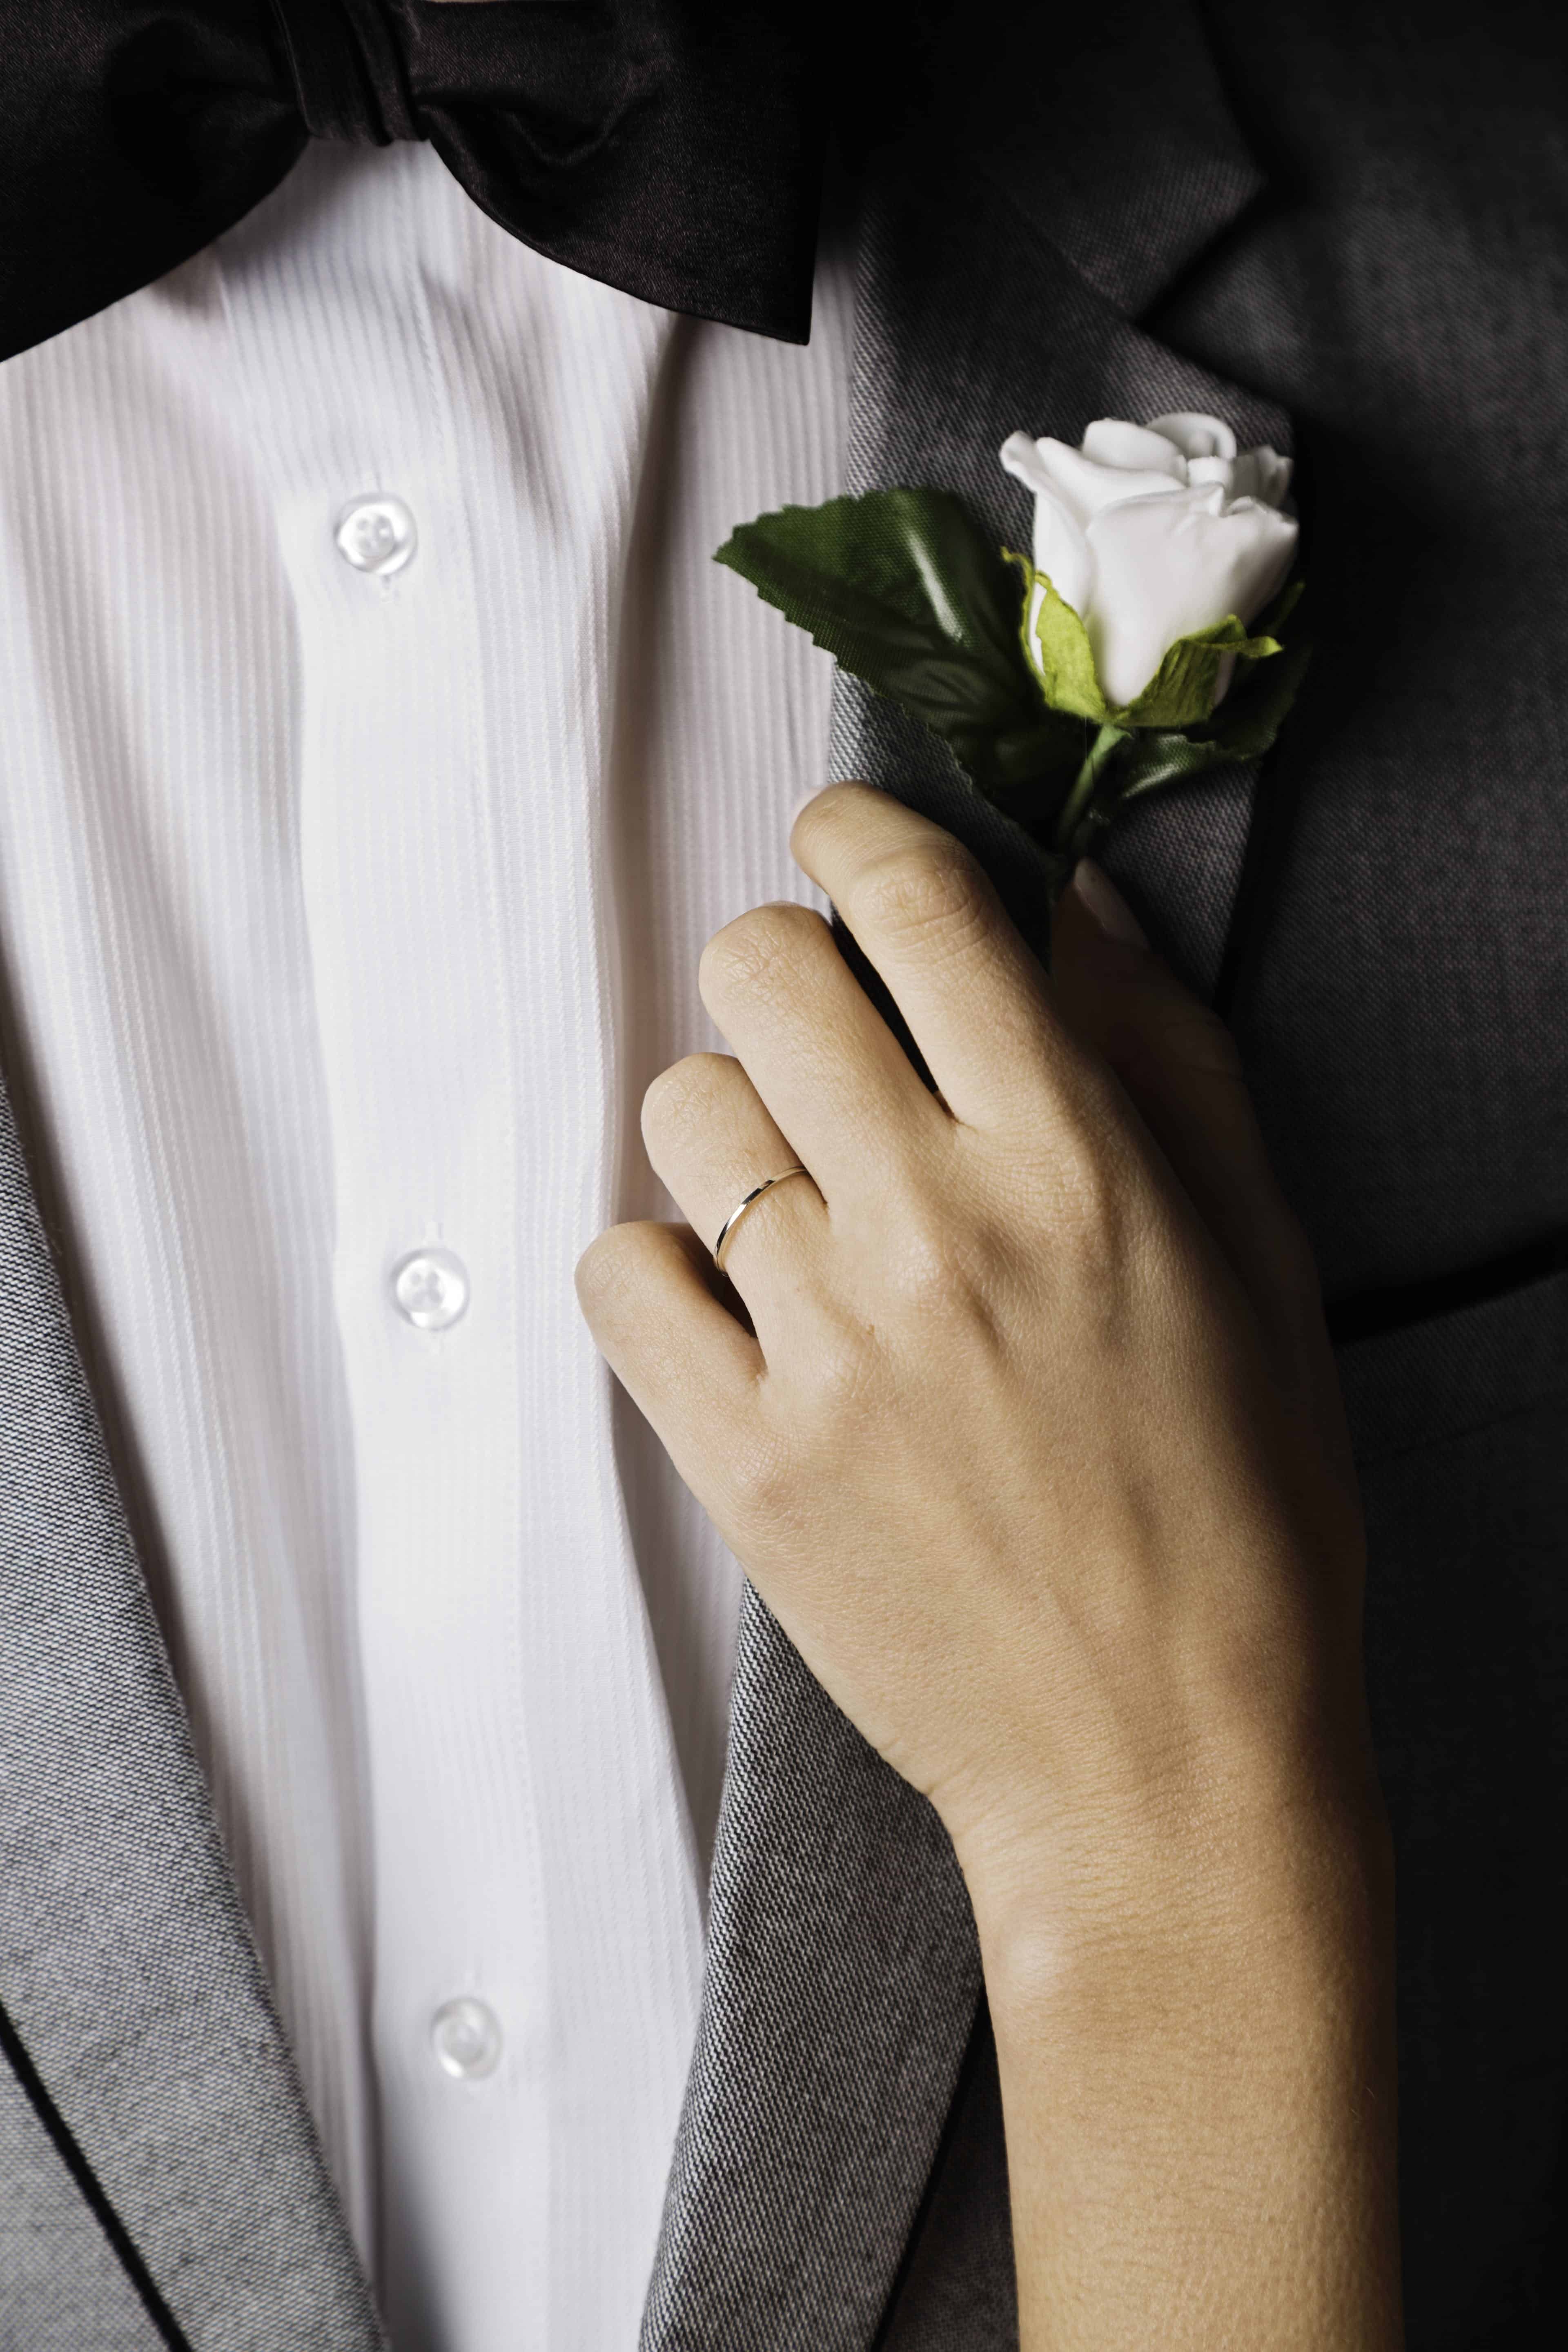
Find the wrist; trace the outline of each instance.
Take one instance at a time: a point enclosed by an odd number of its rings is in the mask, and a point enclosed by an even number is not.
[[[1310,2003],[1333,1987],[1342,1998],[1349,1978],[1380,1987],[1393,1955],[1393,1855],[1387,1823],[1376,1783],[1368,1774],[1331,1790],[1314,1785],[1265,1807],[1198,1809],[1179,1822],[1152,1820],[1132,1834],[1099,1822],[1087,1832],[1011,1823],[1007,1833],[956,1843],[974,1910],[992,2011],[1067,2022],[1079,2014],[1103,2020],[1106,2001],[1223,2000],[1239,1984],[1285,2003]]]
[[[1047,2345],[1090,2352],[1149,2338],[1150,2282],[1164,2280],[1163,2342],[1187,2347],[1231,2337],[1237,2314],[1257,2345],[1390,2352],[1400,2343],[1391,1866],[1387,1832],[1375,1807],[1364,1816],[1297,1822],[1295,1837],[1269,1850],[1236,1838],[1223,1862],[1193,1852],[1156,1885],[1074,1904],[1055,1881],[1055,1915],[1014,1895],[977,1911],[1003,2096],[1025,2352]]]

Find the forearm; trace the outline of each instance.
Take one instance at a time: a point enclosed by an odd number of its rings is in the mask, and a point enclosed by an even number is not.
[[[1262,1851],[1218,1834],[1184,1864],[1179,1843],[1150,1873],[1154,1885],[1051,1934],[1044,1897],[1032,1922],[1023,1887],[978,1909],[1002,2081],[1018,2280],[1022,2352],[1109,2352],[1109,2347],[1241,2346],[1253,2352],[1396,2352],[1400,2340],[1392,1961],[1392,1872],[1383,1820],[1373,1804],[1353,1820],[1311,1811],[1293,1822],[1284,1850]]]

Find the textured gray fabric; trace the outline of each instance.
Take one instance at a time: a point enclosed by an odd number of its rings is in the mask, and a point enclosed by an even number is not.
[[[989,173],[1091,288],[1116,310],[1134,319],[1263,192],[1266,179],[1230,113],[1196,14],[1184,5],[1151,9],[1144,0],[1103,0],[1074,24],[1065,41],[1058,19],[1053,26],[1048,65],[1044,62],[1039,16],[1026,9],[1007,10],[990,72],[981,78],[970,106],[979,123],[976,147]],[[1048,90],[1048,114],[1037,96],[1043,83]]]
[[[1320,650],[1268,790],[1301,794],[1255,980],[1236,1017],[1272,1150],[1310,1232],[1331,1298],[1481,1264],[1568,1223],[1568,23],[1563,13],[1509,0],[1482,11],[1428,1],[1419,9],[1256,8],[1247,0],[1216,0],[1205,16],[1247,137],[1270,173],[1271,198],[1153,314],[1153,329],[1263,388],[1296,415],[1310,552],[1310,622]]]
[[[15,2077],[0,2059],[0,2352],[35,2352],[35,2347],[69,2343],[98,2352],[161,2352],[161,2339],[100,2228]]]
[[[711,1885],[709,1962],[699,2046],[685,2110],[644,2338],[645,2352],[857,2352],[869,2341],[917,2210],[970,2031],[980,1978],[972,1916],[948,1840],[931,1808],[883,1764],[817,1685],[754,1592],[744,1600],[726,1776]]]
[[[1212,998],[1226,950],[1257,794],[1269,786],[1256,770],[1237,768],[1135,803],[1105,838],[1097,854],[1101,864],[1142,912],[1152,935],[1171,964],[1200,995]]]
[[[1564,2001],[1563,1895],[1568,1878],[1568,1275],[1561,1274],[1497,1299],[1350,1346],[1340,1355],[1361,1470],[1371,1549],[1367,1626],[1369,1698],[1397,1855],[1402,2201],[1409,2352],[1562,2342],[1568,2306],[1563,2126],[1568,2105],[1568,2012]]]
[[[169,2305],[203,2352],[355,2351],[381,2341],[221,1850],[36,1207],[8,1098],[0,1098],[0,1994],[27,2053]],[[27,2333],[27,2346],[103,2352],[124,2338],[123,2302],[105,2286],[101,2232],[85,2207],[68,2236],[84,2259],[58,2278],[58,2315]],[[41,2137],[9,2128],[0,2145],[0,2229],[67,2228],[58,2155]],[[30,2291],[25,2248],[16,2271],[0,2266],[0,2299]],[[20,2095],[3,2063],[8,2116]]]
[[[876,2345],[876,2352],[990,2352],[1016,2344],[1016,2294],[999,2076],[989,2014],[983,2001],[922,2210]]]
[[[1479,16],[1456,5],[1342,13],[1215,0],[1205,15],[1233,107],[1270,178],[1270,201],[1154,311],[1154,330],[1258,383],[1297,413],[1319,656],[1269,791],[1300,803],[1269,874],[1253,966],[1235,1005],[1239,1039],[1274,1159],[1306,1223],[1336,1307],[1479,1269],[1568,1233],[1568,509],[1562,462],[1568,429],[1568,33],[1562,15],[1509,0]],[[1343,1351],[1373,1541],[1367,1629],[1371,1703],[1398,1861],[1403,2231],[1411,2352],[1560,2343],[1568,2336],[1568,2055],[1563,1982],[1568,1885],[1568,1433],[1562,1276]]]

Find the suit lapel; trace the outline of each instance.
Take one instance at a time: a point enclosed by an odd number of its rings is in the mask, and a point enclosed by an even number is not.
[[[981,1979],[972,1915],[950,1843],[930,1807],[884,1766],[815,1683],[763,1605],[748,1591],[742,1615],[724,1796],[715,1853],[705,1999],[642,2344],[648,2352],[864,2352],[878,2336],[927,2187],[974,2022]],[[1117,299],[1148,302],[1251,198],[1259,178],[1229,126],[1195,35],[1177,9],[1145,61],[1146,105],[1111,142],[1082,138],[1073,125],[1079,76],[1064,76],[1053,111],[994,124],[987,167],[955,151],[933,171],[930,150],[886,157],[869,173],[861,216],[857,331],[847,488],[926,482],[952,488],[1007,544],[1028,544],[1028,509],[995,460],[1002,439],[1019,425],[1075,440],[1093,416],[1213,408],[1250,438],[1284,442],[1287,421],[1273,408],[1166,349],[1130,323]],[[971,793],[942,746],[898,710],[839,679],[829,772],[880,782],[970,841],[1027,930],[1041,929],[1040,864],[1026,841]],[[1247,789],[1172,795],[1173,818],[1121,848],[1117,869],[1190,971],[1213,978],[1247,835]],[[986,2332],[965,2337],[977,2352],[1011,2341],[1010,2296]],[[921,2340],[905,2279],[896,2324],[900,2342]],[[1008,192],[1039,166],[1027,213]]]
[[[973,2020],[980,1977],[969,1906],[947,1839],[930,1807],[884,1766],[816,1683],[750,1587],[742,1609],[724,1795],[710,1885],[709,1965],[701,2021],[643,2341],[654,2352],[843,2352],[869,2344],[922,2189]]]
[[[378,2345],[379,2331],[231,1879],[103,1442],[7,1097],[0,1086],[0,1650],[6,1662],[0,1724],[0,1998],[38,2078],[181,2329],[191,2340],[250,2352],[330,2344],[339,2352]]]

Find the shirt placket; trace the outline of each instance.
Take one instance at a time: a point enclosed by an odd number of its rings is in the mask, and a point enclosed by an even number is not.
[[[374,1985],[369,2003],[382,2148],[381,2274],[400,2352],[587,2352],[635,2336],[695,2021],[702,1948],[689,1838],[618,1475],[608,1381],[575,1307],[574,1261],[612,1209],[620,1132],[613,902],[602,834],[619,592],[664,319],[497,238],[423,149],[346,163],[321,154],[225,245],[226,295],[296,614],[300,874],[335,1176],[334,1295],[355,1461],[357,1614],[374,1843]]]
[[[552,1962],[521,1668],[518,1183],[507,994],[466,499],[418,313],[418,263],[399,209],[351,186],[337,240],[284,283],[289,241],[232,261],[228,294],[243,371],[270,444],[279,545],[298,613],[298,772],[301,878],[332,1141],[336,1221],[333,1281],[356,1463],[358,1612],[374,1853],[374,1954],[369,2008],[383,2153],[380,2272],[401,2340],[488,2347],[504,2305],[510,2344],[549,2342]]]

